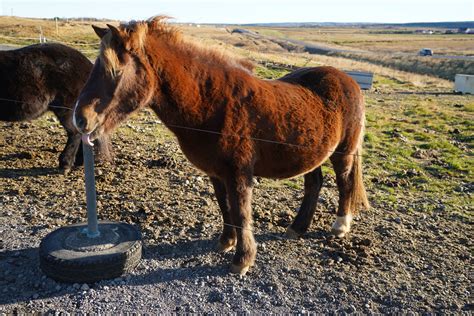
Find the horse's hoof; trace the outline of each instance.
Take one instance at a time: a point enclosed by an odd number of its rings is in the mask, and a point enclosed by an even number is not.
[[[226,253],[234,249],[237,243],[237,240],[235,239],[228,239],[227,242],[224,243],[220,240],[219,239],[218,246],[218,250],[221,252]]]
[[[289,239],[297,239],[302,235],[298,233],[289,226],[286,231],[285,233],[285,237]]]
[[[71,169],[70,167],[64,167],[62,170],[63,175],[66,176],[70,173]]]
[[[334,235],[338,238],[343,238],[350,230],[351,223],[352,219],[352,215],[348,215],[342,216],[338,216],[332,227],[331,232]]]
[[[242,275],[242,276],[246,274],[248,271],[250,267],[250,265],[240,265],[232,264],[231,269],[231,273]]]

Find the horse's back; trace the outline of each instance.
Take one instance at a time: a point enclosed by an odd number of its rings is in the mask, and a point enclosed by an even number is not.
[[[0,104],[0,120],[9,121],[19,121],[36,118],[46,111],[49,103],[59,96],[64,103],[63,106],[68,106],[77,95],[87,79],[93,64],[77,50],[60,44],[39,44],[27,46],[19,49],[0,52]]]
[[[290,73],[279,79],[281,81],[300,85],[310,90],[321,98],[324,104],[329,105],[337,104],[340,106],[344,106],[347,101],[351,103],[360,99],[361,93],[359,86],[349,75],[333,67],[327,66],[322,67],[302,68]]]
[[[354,128],[359,128],[356,126],[364,125],[365,113],[365,108],[363,100],[363,95],[359,86],[356,81],[344,72],[329,66],[324,67],[302,68],[297,70],[279,79],[282,81],[302,86],[313,92],[321,101],[321,105],[325,108],[325,112],[333,113],[332,118],[339,117],[339,131],[342,135],[351,134]]]

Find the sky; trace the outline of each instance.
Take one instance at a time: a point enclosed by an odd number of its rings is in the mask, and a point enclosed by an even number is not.
[[[107,18],[125,21],[146,19],[154,15],[163,14],[174,17],[176,22],[211,23],[259,23],[282,22],[370,22],[393,23],[422,22],[457,21],[474,21],[474,0],[468,0],[320,0],[209,0],[203,1],[181,0],[70,0],[0,0],[1,15],[11,15],[25,17],[50,18],[57,17],[84,17]]]

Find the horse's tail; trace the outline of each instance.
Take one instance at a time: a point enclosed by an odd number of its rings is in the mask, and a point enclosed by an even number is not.
[[[351,193],[351,205],[350,209],[357,212],[361,208],[370,209],[370,204],[368,200],[367,195],[363,181],[362,170],[362,166],[361,147],[359,147],[354,157],[353,166],[353,175],[354,187]]]
[[[361,131],[359,143],[356,151],[354,155],[354,158],[352,166],[353,182],[353,190],[351,190],[350,209],[356,212],[361,208],[370,209],[370,204],[368,200],[367,195],[363,181],[362,166],[362,146],[364,135],[364,125]],[[362,119],[364,120],[364,116]]]

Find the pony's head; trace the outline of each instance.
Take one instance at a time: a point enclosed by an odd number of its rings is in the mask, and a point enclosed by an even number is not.
[[[144,106],[150,103],[157,85],[155,71],[152,67],[145,49],[147,35],[151,32],[161,32],[165,34],[175,31],[164,23],[165,17],[157,17],[147,21],[133,22],[115,27],[109,24],[107,28],[92,27],[101,40],[100,54],[95,63],[89,78],[78,98],[74,114],[74,124],[81,133],[90,135],[91,140],[109,132],[129,115]]]

